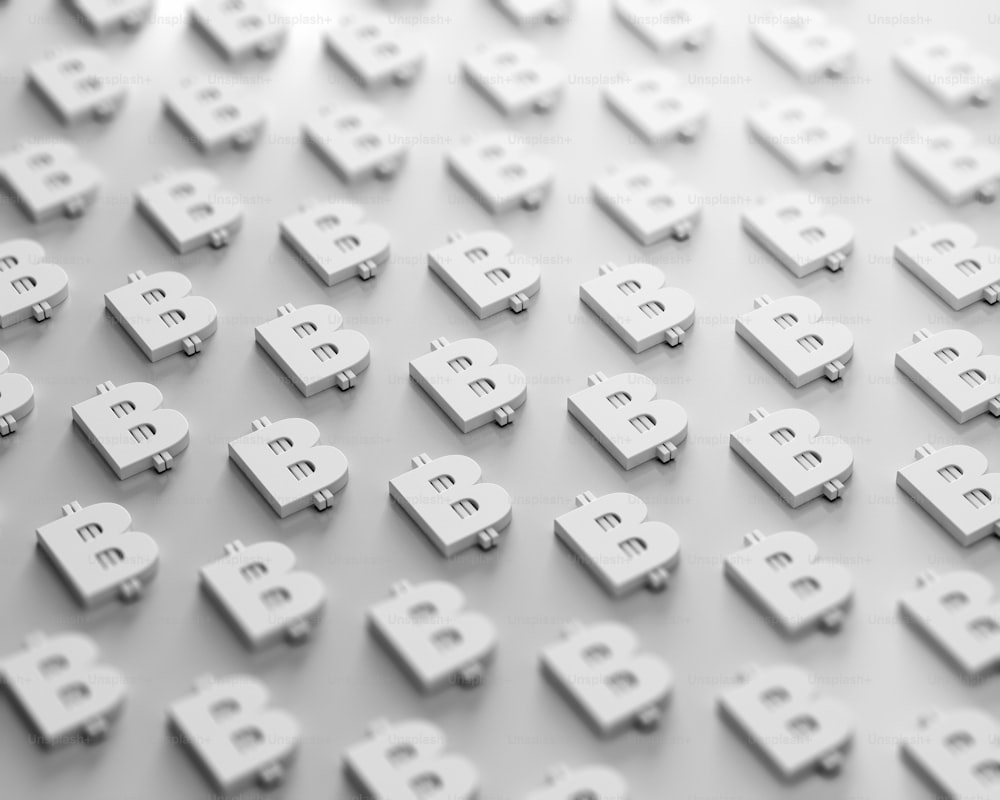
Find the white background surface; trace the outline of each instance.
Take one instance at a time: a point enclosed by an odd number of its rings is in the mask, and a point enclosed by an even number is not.
[[[119,120],[67,134],[107,177],[100,203],[82,221],[32,226],[9,201],[0,206],[0,238],[35,237],[71,275],[71,297],[44,326],[27,322],[0,333],[0,346],[36,387],[37,409],[0,447],[0,652],[12,652],[32,629],[86,631],[132,683],[128,707],[110,740],[95,749],[37,750],[9,702],[0,707],[0,778],[4,796],[85,800],[207,798],[212,792],[184,753],[168,741],[164,710],[201,674],[254,673],[305,727],[299,760],[279,798],[352,797],[339,769],[340,755],[374,717],[432,719],[481,768],[484,798],[518,798],[537,785],[551,762],[614,764],[629,778],[636,798],[918,798],[930,795],[898,757],[898,738],[927,707],[997,706],[997,683],[968,684],[897,619],[896,600],[921,570],[971,567],[1000,580],[996,540],[964,551],[894,486],[894,474],[923,442],[975,444],[1000,468],[996,420],[987,416],[959,427],[893,369],[893,356],[917,328],[967,327],[1000,352],[995,307],[954,313],[890,258],[893,244],[917,220],[961,219],[997,245],[997,207],[943,208],[893,160],[890,144],[912,124],[955,118],[998,144],[1000,111],[968,109],[949,115],[892,67],[889,50],[910,35],[952,30],[993,51],[1000,36],[997,6],[985,0],[824,4],[859,37],[858,65],[845,82],[805,88],[858,126],[858,153],[845,173],[798,180],[745,133],[745,114],[760,100],[803,88],[750,41],[747,3],[719,1],[715,40],[701,53],[657,57],[616,20],[605,0],[584,0],[569,26],[527,35],[572,75],[565,102],[550,116],[509,123],[555,163],[557,178],[552,200],[537,214],[518,212],[494,222],[444,173],[443,152],[463,134],[505,128],[505,121],[459,77],[458,59],[477,45],[520,35],[488,2],[438,2],[403,8],[424,18],[415,30],[430,49],[426,73],[411,90],[381,92],[375,99],[389,118],[421,139],[396,182],[348,191],[300,141],[300,123],[315,105],[356,100],[364,95],[322,51],[321,34],[337,12],[366,3],[285,3],[288,14],[319,14],[318,24],[298,24],[276,62],[231,69],[181,20],[183,4],[160,2],[157,21],[134,39],[114,37],[104,46],[117,65],[142,77]],[[715,696],[738,667],[750,663],[796,662],[816,673],[817,687],[847,702],[858,718],[855,745],[842,776],[784,788],[715,715]],[[623,620],[676,671],[675,694],[661,731],[600,742],[538,672],[538,652],[573,618]],[[364,628],[364,611],[402,577],[451,579],[500,627],[499,656],[483,688],[422,698]],[[232,539],[285,541],[329,586],[328,612],[314,643],[251,656],[197,587],[197,570]],[[752,530],[800,529],[855,573],[857,602],[842,633],[787,642],[723,579],[721,561]],[[162,548],[161,573],[141,604],[83,615],[34,544],[34,530],[73,500],[121,502]],[[682,565],[668,593],[612,601],[554,540],[551,522],[587,490],[635,492],[682,536]],[[514,520],[499,550],[444,561],[388,497],[387,482],[420,454],[468,453],[515,498]],[[728,450],[728,436],[755,406],[773,409],[803,406],[854,446],[856,467],[843,500],[791,510]],[[332,511],[279,521],[227,458],[226,445],[261,417],[307,416],[350,460],[351,480]],[[690,434],[675,463],[623,471],[566,413],[566,397],[597,372],[643,371],[690,413]],[[191,444],[172,472],[119,481],[71,423],[70,408],[104,382],[153,381],[191,423]],[[481,335],[530,377],[529,398],[514,425],[462,435],[407,377],[407,363],[435,338]],[[793,389],[736,337],[732,320],[762,294],[806,293],[856,334],[856,355],[843,382]],[[303,399],[254,343],[252,329],[285,303],[329,302],[372,341],[372,364],[355,390]],[[649,260],[695,297],[699,317],[685,346],[633,355],[578,299],[578,286],[607,261]],[[220,310],[219,330],[195,359],[174,356],[153,366],[103,312],[103,294],[136,270],[180,269]],[[454,229],[475,230],[495,225],[544,264],[542,291],[528,312],[479,322],[425,267],[425,254]],[[177,257],[133,208],[132,191],[161,168],[206,165],[247,201],[245,228],[227,250]],[[609,163],[653,156],[704,193],[704,222],[689,244],[641,249],[589,200],[589,183]],[[377,279],[328,288],[278,240],[278,221],[306,198],[355,197],[392,235],[394,257]],[[764,195],[801,186],[856,223],[856,250],[844,271],[796,280],[739,231],[740,211]],[[14,1],[0,12],[0,146],[63,131],[47,109],[23,85],[23,67],[52,48],[91,40],[59,3]],[[267,137],[249,154],[200,157],[161,112],[161,95],[182,76],[231,75],[257,94],[270,113]],[[600,84],[662,62],[701,86],[711,99],[710,127],[696,144],[653,150],[638,141],[603,104]]]

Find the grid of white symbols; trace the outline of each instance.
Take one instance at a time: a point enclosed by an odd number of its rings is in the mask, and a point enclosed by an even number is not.
[[[9,701],[0,746],[15,755],[10,788],[46,796],[113,797],[141,774],[156,798],[182,780],[186,792],[386,798],[744,796],[997,796],[1000,757],[989,684],[1000,658],[995,556],[1000,526],[1000,337],[1000,242],[992,204],[1000,187],[1000,125],[993,95],[1000,68],[988,48],[1000,16],[982,6],[956,14],[788,6],[756,11],[682,2],[483,0],[463,9],[367,3],[293,10],[257,0],[200,0],[194,4],[80,0],[38,11],[0,5],[0,33],[18,59],[2,94],[13,127],[0,144],[0,492],[5,613],[0,628],[0,675]],[[81,751],[87,763],[51,770],[64,753]]]

